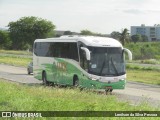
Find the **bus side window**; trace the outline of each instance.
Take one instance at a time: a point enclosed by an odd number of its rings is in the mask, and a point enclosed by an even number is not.
[[[89,69],[88,68],[88,66],[86,57],[85,53],[86,54],[83,50],[80,49],[80,66],[85,70]]]
[[[34,54],[37,55],[37,43],[35,41],[34,46]]]

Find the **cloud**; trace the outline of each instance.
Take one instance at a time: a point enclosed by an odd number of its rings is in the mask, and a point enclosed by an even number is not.
[[[135,14],[133,15],[139,14],[143,14],[147,13],[143,10],[137,9],[125,9],[127,10],[122,10],[122,12],[130,14]]]
[[[160,13],[160,10],[144,9],[124,9],[126,10],[122,10],[122,12],[135,15],[140,14],[155,14]]]
[[[108,33],[113,31],[114,30],[119,30],[122,28],[126,27],[130,28],[130,25],[135,25],[143,23],[146,24],[156,24],[157,21],[159,21],[160,17],[158,14],[160,14],[159,0],[103,0],[13,0],[0,0],[0,26],[5,26],[11,21],[15,21],[19,19],[20,17],[29,16],[35,16],[50,20],[56,25],[58,30],[59,29],[64,30],[79,31],[85,28],[88,29],[98,32]]]
[[[158,13],[159,15],[160,11],[160,10],[146,10],[146,12],[151,13],[152,13],[155,14],[153,13],[157,14]]]

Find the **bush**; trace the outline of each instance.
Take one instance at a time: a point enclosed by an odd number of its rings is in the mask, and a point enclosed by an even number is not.
[[[127,44],[125,47],[131,50],[131,51],[133,55],[133,59],[136,60],[141,59],[139,60],[150,59],[160,59],[160,51],[159,53],[160,49],[160,42],[139,42],[135,44],[133,43]]]

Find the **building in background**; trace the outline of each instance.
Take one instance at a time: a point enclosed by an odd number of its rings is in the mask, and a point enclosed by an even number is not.
[[[148,41],[160,41],[160,25],[158,24],[159,25],[150,26],[146,26],[143,24],[140,26],[131,26],[131,36],[134,35],[138,34],[147,36],[148,37]]]

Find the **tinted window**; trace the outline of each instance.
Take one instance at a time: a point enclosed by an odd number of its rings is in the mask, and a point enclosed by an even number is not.
[[[91,59],[89,65],[89,73],[101,76],[107,76],[109,77],[123,75],[125,74],[125,69],[124,56],[122,48],[114,47],[88,47],[91,53]]]
[[[38,56],[46,56],[48,51],[49,51],[49,47],[51,45],[49,43],[37,42],[35,45],[34,53]]]
[[[63,43],[59,42],[55,43],[49,42],[37,42],[34,47],[35,49],[34,48],[34,53],[38,56],[49,57],[53,57],[68,58],[73,59],[78,61],[78,56],[77,43]]]
[[[84,44],[79,42],[79,44],[78,42],[79,46],[80,60],[80,66],[85,70],[88,68],[87,59],[86,60],[86,55],[85,51],[80,48],[82,47],[86,47]]]

